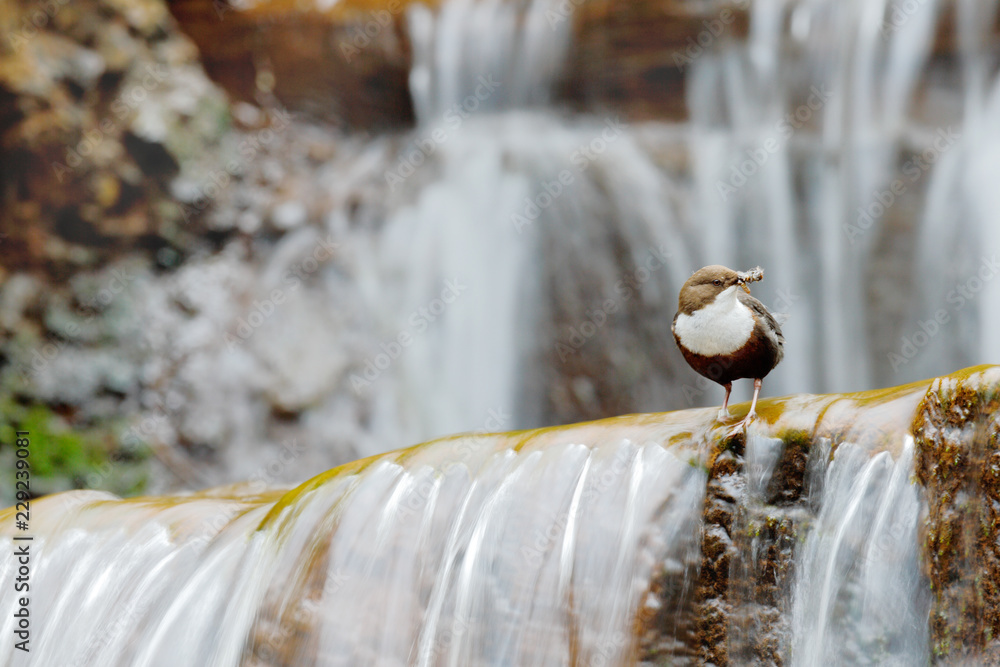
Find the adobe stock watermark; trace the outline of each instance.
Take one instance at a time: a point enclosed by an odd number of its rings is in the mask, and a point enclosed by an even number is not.
[[[511,216],[512,225],[519,234],[534,223],[545,209],[551,206],[558,197],[565,191],[566,187],[574,183],[576,176],[568,169],[563,169],[550,181],[542,181],[536,195],[525,199],[525,205],[521,213],[514,212]],[[579,146],[570,156],[570,161],[579,174],[583,174],[594,161],[607,150],[609,145],[619,138],[628,126],[617,116],[613,119],[606,119],[600,134],[587,143]]]
[[[384,172],[384,178],[392,193],[436,152],[439,146],[448,141],[459,129],[499,87],[501,82],[494,79],[493,74],[479,75],[477,88],[460,102],[454,104],[443,113],[441,122],[430,129],[423,130],[421,136],[412,140],[410,149],[402,151],[395,167]]]
[[[226,14],[232,11],[244,11],[252,7],[253,3],[251,0],[213,0],[212,5],[218,19],[223,20]]]
[[[544,530],[536,527],[531,533],[529,542],[521,545],[519,552],[530,568],[537,568],[541,566],[547,554],[551,552],[557,541],[561,540],[570,518],[569,512],[564,511],[553,517]],[[595,505],[605,493],[621,480],[624,474],[629,470],[630,451],[623,446],[616,453],[614,458],[599,475],[589,476],[581,497],[580,512]]]
[[[224,337],[228,349],[232,350],[249,340],[258,329],[277,312],[290,293],[296,291],[305,281],[307,276],[315,272],[326,262],[333,258],[340,243],[333,242],[333,234],[329,233],[325,239],[319,238],[310,253],[290,267],[282,277],[284,287],[274,288],[266,298],[254,300],[250,311],[244,316],[239,317],[232,332],[227,332]]]
[[[963,282],[958,283],[946,294],[946,300],[950,307],[937,309],[927,320],[918,321],[918,329],[910,334],[901,337],[901,344],[897,351],[889,352],[887,358],[893,371],[897,371],[901,366],[905,366],[917,356],[920,350],[926,347],[933,338],[940,334],[944,325],[950,322],[952,316],[964,309],[966,305],[974,301],[987,283],[993,280],[1000,271],[1000,262],[995,254],[989,257],[982,256],[977,272]]]
[[[805,102],[779,120],[775,125],[772,133],[757,148],[748,148],[731,164],[729,177],[725,180],[717,180],[716,187],[722,200],[727,201],[729,197],[747,184],[769,160],[771,156],[780,151],[797,131],[810,121],[815,113],[821,110],[834,94],[824,85],[810,87],[810,93]]]
[[[295,461],[307,451],[304,445],[300,445],[294,437],[283,441],[280,450],[257,469],[247,480],[252,493],[261,494],[267,491],[273,483],[280,481],[283,472]],[[187,544],[194,546],[206,544],[212,540],[246,510],[241,505],[227,509],[201,521],[199,525],[201,529],[197,535],[189,539]]]
[[[897,519],[889,522],[889,528],[873,536],[873,540],[861,559],[860,564],[869,567],[883,563],[898,556],[904,545],[911,544],[910,539],[916,534],[916,520],[912,526]]]
[[[853,223],[844,223],[843,228],[852,246],[873,226],[875,221],[880,219],[908,189],[913,184],[920,180],[923,175],[928,172],[941,155],[954,145],[962,136],[949,125],[947,129],[939,128],[930,146],[920,154],[910,159],[902,165],[901,172],[907,179],[897,178],[886,189],[873,192],[872,201],[866,206],[859,206],[857,210],[857,220]]]
[[[328,572],[321,594],[317,597],[313,597],[314,593],[310,593],[310,597],[300,599],[299,603],[292,615],[292,623],[284,622],[270,632],[264,633],[264,650],[258,650],[258,656],[270,663],[279,662],[278,658],[288,640],[301,632],[301,628],[313,625],[322,612],[324,605],[332,607],[335,603],[335,597],[353,577],[346,574],[338,567],[334,572]]]
[[[362,374],[354,373],[350,376],[352,389],[357,393],[368,387],[380,377],[383,372],[411,346],[418,336],[426,331],[445,311],[449,305],[453,303],[469,288],[457,279],[444,280],[444,285],[438,297],[413,311],[407,321],[407,325],[390,341],[380,343],[381,352],[364,360]]]
[[[568,20],[575,11],[587,1],[585,0],[560,0],[559,4],[554,8],[547,9],[545,13],[545,17],[551,31],[555,31],[560,24]]]
[[[253,493],[264,493],[272,484],[281,481],[283,473],[306,452],[305,446],[298,443],[295,438],[290,438],[283,441],[279,450],[264,463],[247,480]]]
[[[81,335],[83,329],[92,325],[98,316],[97,311],[108,306],[120,295],[125,292],[130,284],[136,279],[136,275],[127,267],[114,267],[108,272],[111,276],[96,293],[91,301],[82,305],[92,310],[82,321],[75,320],[68,323],[63,338],[51,338],[38,348],[33,350],[27,363],[19,370],[22,381],[29,383],[36,376],[47,368],[61,353],[70,344],[69,340],[75,339]]]
[[[500,431],[511,421],[511,416],[502,407],[488,410],[487,417],[482,428],[477,429],[473,433],[455,441],[456,457],[447,461],[441,470],[446,473],[455,468],[467,464],[470,459],[484,448],[496,442],[488,435]],[[426,478],[410,489],[399,505],[399,513],[404,518],[411,518],[417,513],[423,511],[435,489],[435,482]]]
[[[720,12],[717,17],[707,18],[702,21],[702,29],[695,35],[689,35],[686,40],[687,46],[682,50],[673,52],[672,57],[675,66],[682,71],[696,61],[718,39],[724,35],[728,27],[736,21],[738,11],[749,8],[750,0],[738,0]]]
[[[570,356],[577,353],[608,321],[611,315],[616,314],[622,305],[639,295],[641,286],[650,280],[655,272],[663,268],[672,254],[663,243],[654,248],[650,247],[648,256],[644,262],[618,280],[614,285],[615,296],[607,298],[597,307],[585,310],[583,321],[568,328],[566,337],[555,342],[555,350],[561,362],[565,362]]]
[[[50,165],[56,176],[58,182],[62,183],[65,176],[84,164],[84,158],[92,155],[106,138],[117,134],[120,126],[126,122],[134,109],[147,100],[149,95],[167,79],[170,71],[167,66],[159,64],[146,64],[145,74],[139,82],[122,91],[111,103],[109,108],[114,117],[104,117],[94,128],[84,131],[82,137],[75,146],[67,147],[64,162],[53,161]]]
[[[681,389],[688,407],[693,406],[698,398],[705,394],[707,389],[718,384],[717,379],[722,377],[735,361],[731,359],[723,361],[716,361],[708,367],[708,377],[699,373],[694,383],[685,384]],[[790,290],[778,289],[776,293],[776,298],[773,304],[773,311],[782,315],[788,315],[795,303],[801,299],[801,295],[797,295]]]
[[[900,0],[891,5],[888,9],[888,14],[884,19],[879,30],[884,41],[891,35],[900,29],[916,14],[927,5],[927,0]]]
[[[610,667],[616,664],[620,657],[621,650],[627,646],[627,637],[625,633],[618,631],[613,633],[598,644],[596,653],[591,658],[588,664],[591,667]]]
[[[47,1],[30,3],[30,10],[21,20],[19,27],[7,33],[8,47],[15,53],[19,52],[29,41],[38,35],[39,31],[44,29],[60,10],[64,6],[69,4],[69,0],[45,0]]]
[[[351,63],[353,58],[359,54],[387,27],[392,25],[395,17],[404,9],[404,4],[399,0],[391,0],[381,9],[368,11],[369,20],[356,22],[351,35],[347,39],[339,39],[338,46],[347,63]]]
[[[533,568],[541,567],[545,557],[551,550],[564,533],[570,517],[568,512],[562,512],[551,520],[544,530],[536,527],[532,532],[532,541],[521,546],[520,553],[528,565]]]
[[[264,149],[282,132],[291,124],[292,118],[291,114],[284,110],[273,110],[271,124],[243,138],[237,147],[238,157],[228,159],[224,169],[212,170],[201,179],[201,183],[194,192],[186,195],[187,203],[181,205],[181,214],[185,223],[189,223],[199,214],[205,211],[211,203],[231,181],[233,177],[241,175],[247,164],[251,163],[260,151]]]
[[[105,649],[114,646],[119,646],[130,634],[135,632],[135,625],[154,607],[154,600],[150,597],[145,597],[133,608],[128,608],[128,612],[124,615],[115,617],[110,623],[102,622],[96,637],[91,636],[84,651],[78,653],[73,662],[67,664],[63,662],[63,667],[86,667],[93,662],[93,658]]]
[[[484,447],[495,441],[487,435],[499,432],[510,423],[512,416],[501,407],[493,409],[489,409],[483,426],[473,432],[471,437],[463,438],[455,443],[455,450],[458,455],[455,459],[449,461],[443,466],[446,471],[457,466],[463,465],[468,462],[471,457],[477,453]]]
[[[458,616],[454,616],[450,625],[444,628],[434,639],[433,643],[427,652],[422,654],[420,664],[439,664],[450,650],[472,629],[468,619]]]

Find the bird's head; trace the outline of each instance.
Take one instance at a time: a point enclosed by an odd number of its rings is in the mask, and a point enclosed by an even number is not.
[[[740,286],[749,294],[748,283],[760,280],[763,276],[763,270],[758,267],[746,272],[738,272],[721,265],[710,265],[702,268],[695,272],[683,285],[679,297],[679,311],[689,314],[714,301],[718,295],[733,286]]]

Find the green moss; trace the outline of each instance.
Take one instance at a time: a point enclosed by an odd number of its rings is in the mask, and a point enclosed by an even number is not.
[[[125,455],[118,452],[116,435],[119,424],[112,422],[82,425],[77,425],[44,404],[21,404],[9,396],[2,396],[0,400],[0,472],[5,480],[13,479],[13,467],[15,456],[12,445],[17,431],[27,431],[30,439],[29,459],[31,476],[31,492],[34,497],[75,488],[95,488],[107,490],[120,495],[135,495],[143,492],[147,481],[146,452],[142,450],[132,451]],[[0,507],[13,503],[13,484],[0,483]]]
[[[798,429],[788,429],[779,433],[778,437],[783,441],[785,448],[795,447],[799,449],[808,451],[812,445],[813,438],[812,434],[804,430]]]
[[[4,423],[2,437],[9,443],[12,439],[16,428],[30,433],[31,439],[30,460],[33,476],[49,478],[61,475],[84,475],[103,460],[103,447],[92,438],[92,434],[73,431],[56,415],[43,406],[36,405],[23,410],[23,416],[18,427],[10,423]]]

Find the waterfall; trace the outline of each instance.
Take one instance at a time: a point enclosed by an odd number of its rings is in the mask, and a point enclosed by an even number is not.
[[[936,421],[935,411],[948,396],[995,396],[999,374],[995,366],[889,390],[761,401],[762,416],[744,437],[728,437],[713,408],[621,417],[570,426],[500,434],[453,436],[341,466],[293,488],[271,488],[257,481],[174,497],[119,499],[103,492],[72,491],[32,501],[30,528],[30,657],[17,652],[14,615],[0,616],[0,661],[4,664],[146,667],[157,665],[484,665],[787,664],[928,665],[933,592],[925,571],[930,543],[917,532],[929,510],[942,516],[915,481],[918,447],[908,427],[920,421],[924,466],[933,447],[946,448],[949,461],[973,429]],[[958,582],[963,595],[940,613],[961,624],[972,583]],[[12,548],[0,553],[0,579],[10,582],[20,566]],[[29,535],[15,530],[14,507],[0,512],[0,539]],[[977,420],[981,463],[988,461],[986,424],[969,408],[969,422]],[[16,609],[14,586],[0,587],[0,609]],[[964,529],[974,538],[984,515],[970,514]],[[972,545],[960,558],[977,563]],[[953,648],[975,658],[973,645]]]
[[[611,409],[596,397],[631,387],[630,411],[712,402],[709,386],[693,379],[679,360],[666,330],[674,309],[673,296],[690,272],[707,262],[767,268],[759,296],[776,311],[786,312],[786,356],[767,381],[768,392],[853,390],[922,377],[995,357],[993,282],[963,310],[947,300],[952,278],[967,281],[989,257],[975,248],[996,248],[995,189],[985,185],[1000,153],[994,141],[997,79],[981,62],[996,4],[964,3],[958,28],[963,54],[964,115],[917,120],[919,92],[942,84],[925,80],[943,11],[936,0],[920,3],[919,12],[898,2],[753,2],[747,42],[708,50],[690,65],[688,91],[691,121],[630,123],[615,113],[565,115],[550,103],[569,47],[568,22],[550,23],[551,3],[460,0],[432,9],[416,4],[407,16],[415,56],[409,83],[419,121],[409,145],[419,147],[458,110],[463,122],[403,187],[403,208],[388,215],[387,238],[371,277],[373,302],[403,290],[411,296],[392,310],[407,313],[431,296],[446,267],[471,281],[466,303],[445,314],[440,335],[401,364],[403,410],[417,426],[402,432],[421,437],[480,427],[483,413],[502,405],[519,425],[546,423],[554,413],[582,417]],[[649,261],[654,253],[667,267],[643,273],[633,301],[611,314],[601,305]],[[688,162],[687,171],[669,167],[677,158]],[[497,81],[495,92],[482,96],[487,81]],[[478,395],[487,377],[491,395]]]
[[[333,470],[287,493],[246,485],[185,498],[121,501],[100,492],[72,492],[34,502],[31,665],[97,666],[318,664],[327,665],[517,665],[627,664],[637,652],[631,619],[644,602],[655,564],[674,558],[694,541],[705,474],[688,444],[664,447],[663,442],[690,421],[648,420],[609,428],[590,426],[524,435],[454,437]],[[21,665],[12,643],[14,618],[6,613],[0,624],[0,661]],[[18,564],[6,549],[0,567],[5,582]],[[0,609],[14,608],[13,586],[0,590]]]
[[[994,160],[997,150],[982,140],[994,131],[962,132],[969,142],[937,142],[938,132],[963,121],[942,113],[941,126],[914,120],[915,95],[920,78],[927,68],[940,12],[937,1],[921,2],[917,11],[896,2],[764,2],[751,4],[751,31],[746,45],[703,56],[694,66],[689,94],[692,115],[697,201],[706,226],[706,243],[717,248],[725,263],[766,265],[770,272],[763,288],[767,297],[784,292],[791,316],[786,326],[786,361],[773,373],[781,391],[806,386],[841,391],[933,374],[940,357],[931,352],[902,356],[899,341],[921,331],[919,323],[950,304],[936,290],[950,281],[924,280],[924,276],[969,275],[980,262],[973,248],[997,227],[994,208],[964,222],[960,203],[985,194],[936,197],[935,191],[953,181],[953,165],[969,158],[961,155],[963,145],[986,160]],[[974,336],[971,347],[956,342],[955,336],[937,337],[932,348],[969,364],[965,350],[978,349],[977,360],[996,358],[998,350],[992,337]],[[908,236],[921,237],[934,233],[906,272],[891,264],[907,257]],[[977,4],[980,47],[993,14],[989,8]],[[907,327],[889,327],[878,311],[897,312]],[[890,283],[903,298],[882,298]],[[975,86],[987,84],[986,72],[978,71]],[[912,285],[934,284],[932,296]],[[976,100],[970,96],[965,102],[974,119]],[[985,302],[969,312],[992,312]],[[889,261],[886,244],[902,259]],[[924,199],[926,215],[915,225]],[[929,150],[927,163],[913,161]]]
[[[927,664],[929,657],[928,633],[930,586],[921,570],[918,529],[922,509],[918,491],[913,484],[913,438],[907,435],[901,452],[895,461],[887,451],[875,454],[850,442],[841,444],[826,474],[819,514],[804,543],[798,569],[793,612],[794,647],[792,664],[807,666],[827,663],[848,664],[910,665]]]
[[[568,356],[577,356],[594,329],[607,342],[610,330],[628,328],[629,322],[606,323],[634,302],[657,313],[658,325],[672,317],[670,285],[679,285],[695,267],[676,246],[676,236],[685,233],[676,213],[677,201],[647,149],[621,116],[568,118],[545,107],[565,56],[569,38],[567,21],[551,22],[548,16],[558,8],[555,2],[457,1],[432,9],[414,4],[406,15],[415,57],[409,82],[419,122],[385,172],[390,204],[377,236],[365,239],[365,256],[354,263],[364,300],[379,319],[375,338],[392,342],[402,332],[415,333],[408,318],[433,303],[449,280],[464,289],[384,373],[392,379],[369,393],[381,422],[397,424],[382,437],[398,443],[483,427],[489,413],[513,413],[513,426],[547,422],[546,386]],[[680,394],[652,367],[636,380],[639,409],[654,409]],[[651,366],[645,357],[662,357],[672,341],[661,332],[657,347],[627,365]],[[660,143],[677,142],[670,131],[660,131]],[[562,360],[556,368],[545,368],[556,355]],[[580,392],[591,396],[598,390],[585,386]],[[578,377],[577,388],[591,381]]]
[[[755,0],[746,42],[719,39],[687,71],[689,121],[632,121],[612,108],[571,111],[558,106],[557,90],[572,47],[571,22],[549,20],[565,4],[551,0],[449,0],[406,10],[416,126],[393,134],[345,137],[311,174],[330,197],[320,216],[285,207],[281,232],[265,238],[253,221],[221,252],[201,251],[176,270],[137,278],[133,332],[151,350],[133,401],[151,412],[160,448],[240,443],[218,457],[226,475],[252,481],[195,494],[123,500],[102,492],[70,492],[32,501],[32,665],[631,665],[645,659],[746,664],[925,664],[931,660],[933,604],[919,527],[929,503],[917,483],[916,427],[928,382],[887,392],[766,399],[746,438],[724,434],[710,408],[500,434],[482,434],[579,418],[717,403],[715,389],[684,366],[667,331],[681,283],[701,264],[764,265],[767,278],[754,292],[775,310],[788,312],[786,358],[765,383],[766,393],[847,391],[889,384],[1000,356],[1000,285],[993,251],[1000,246],[1000,82],[987,57],[999,0],[906,3],[895,0]],[[328,466],[336,442],[369,457],[285,489],[273,483]],[[948,7],[954,9],[959,64],[950,70],[933,56]],[[16,618],[0,616],[0,662],[27,662],[14,646]],[[278,291],[282,318],[260,310],[256,325],[246,305]],[[49,389],[74,370],[69,353],[40,376]],[[10,582],[20,566],[9,548],[0,555],[0,580]],[[0,610],[19,607],[13,586],[0,587]],[[292,432],[305,441],[274,452],[275,435]],[[2,511],[0,535],[12,544],[12,510]],[[244,319],[246,340],[224,342]],[[442,438],[406,450],[382,451],[434,437]],[[168,419],[185,405],[187,421]]]

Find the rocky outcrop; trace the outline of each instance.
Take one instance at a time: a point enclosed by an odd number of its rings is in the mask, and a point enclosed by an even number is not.
[[[225,95],[203,74],[194,44],[177,30],[175,22],[161,2],[57,1],[45,3],[22,1],[5,3],[0,15],[4,37],[0,44],[0,149],[5,154],[0,179],[2,202],[0,209],[0,272],[23,269],[48,269],[64,277],[69,268],[98,264],[138,245],[153,251],[184,247],[199,227],[189,224],[170,192],[170,181],[179,174],[195,170],[207,157],[206,151],[231,124]],[[169,265],[169,251],[160,258]]]
[[[272,96],[293,111],[342,126],[364,129],[409,126],[414,119],[408,88],[410,48],[402,22],[407,3],[401,0],[374,3],[366,0],[326,3],[307,3],[272,0],[245,2],[230,0],[172,0],[170,10],[201,50],[205,70],[237,99],[257,103]]]
[[[145,455],[123,447],[130,427],[125,416],[138,412],[143,351],[137,333],[143,326],[121,296],[157,271],[174,267],[196,246],[204,244],[205,226],[173,188],[178,177],[197,182],[215,165],[219,139],[232,128],[227,96],[203,74],[195,45],[180,32],[163,2],[101,0],[33,2],[2,2],[0,24],[0,192],[0,428],[28,424],[43,438],[35,489],[39,494],[84,486],[103,486],[123,494],[141,491],[146,475],[141,462]],[[11,501],[13,487],[4,483],[0,498]],[[12,461],[4,450],[0,457],[5,464]]]
[[[236,104],[204,74],[196,45],[180,31],[164,2],[57,1],[47,3],[7,2],[0,9],[0,153],[0,396],[0,430],[28,423],[44,442],[34,488],[40,494],[86,487],[133,495],[172,478],[192,488],[212,485],[190,461],[215,457],[214,444],[232,435],[227,429],[192,428],[220,412],[202,400],[184,401],[182,392],[162,378],[179,373],[190,350],[176,347],[177,339],[223,344],[230,322],[246,316],[255,297],[238,288],[252,283],[247,272],[240,272],[242,245],[232,237],[261,231],[278,236],[316,216],[326,194],[310,172],[332,153],[336,139],[323,132],[294,133],[291,115],[278,108]],[[288,410],[315,397],[315,381],[290,387],[278,380],[271,387],[276,423],[288,423]],[[184,273],[192,257],[217,259]],[[0,484],[0,502],[13,500],[13,487]],[[163,333],[186,325],[195,338]],[[13,464],[12,452],[0,449],[0,465]],[[278,367],[295,374],[294,363],[280,363]],[[305,182],[313,189],[306,197],[300,190]],[[210,323],[195,316],[210,311]]]
[[[931,594],[928,653],[933,664],[992,664],[999,655],[996,641],[1000,602],[995,583],[1000,575],[998,552],[998,426],[1000,422],[1000,368],[978,367],[927,382],[865,394],[816,397],[800,415],[802,427],[812,414],[818,418],[812,427],[803,428],[772,422],[768,434],[780,439],[779,454],[760,484],[761,460],[748,460],[745,436],[724,437],[712,446],[697,561],[681,569],[669,564],[658,572],[651,590],[658,597],[657,614],[645,617],[641,659],[647,665],[788,665],[793,643],[792,608],[797,560],[805,534],[819,516],[826,463],[835,456],[839,442],[866,442],[875,452],[912,430],[915,446],[915,474],[926,509],[919,531],[921,556]],[[693,585],[684,583],[693,568],[698,573]]]
[[[923,548],[934,597],[930,621],[934,659],[942,664],[997,664],[1000,659],[1000,473],[1000,387],[979,382],[976,376],[959,375],[934,380],[912,425],[918,448],[916,477],[924,490],[929,513],[924,527]]]
[[[285,106],[323,120],[360,129],[408,126],[415,118],[407,84],[413,56],[406,28],[408,0],[336,2],[328,6],[318,2],[296,3],[279,0],[248,3],[229,0],[173,0],[171,10],[199,46],[207,71],[238,99],[254,100],[272,92]],[[621,2],[566,0],[545,13],[549,29],[569,21],[575,36],[564,75],[554,91],[556,104],[593,111],[612,109],[635,120],[656,119],[679,120],[687,117],[684,88],[688,66],[705,52],[721,49],[728,40],[745,36],[747,25],[746,3],[736,2],[695,3],[682,0],[667,2]]]

